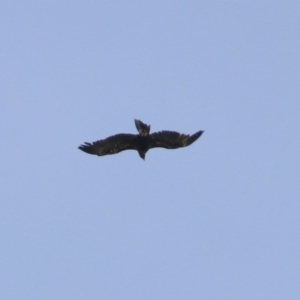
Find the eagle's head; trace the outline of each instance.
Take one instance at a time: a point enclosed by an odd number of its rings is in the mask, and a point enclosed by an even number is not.
[[[140,157],[141,157],[144,161],[145,159],[146,152],[142,151],[138,151]]]

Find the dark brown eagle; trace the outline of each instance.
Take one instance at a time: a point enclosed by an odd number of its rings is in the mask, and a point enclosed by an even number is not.
[[[141,158],[145,159],[146,152],[150,149],[159,147],[169,149],[175,149],[188,146],[194,142],[201,136],[204,131],[199,131],[192,135],[181,134],[177,132],[171,131],[163,131],[157,132],[150,134],[150,125],[145,124],[139,120],[135,120],[135,124],[139,134],[117,134],[108,138],[90,143],[85,142],[85,143],[77,148],[87,153],[102,156],[110,154],[115,154],[125,150],[137,150]]]

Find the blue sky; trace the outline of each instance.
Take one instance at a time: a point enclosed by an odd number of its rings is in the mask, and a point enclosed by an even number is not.
[[[299,96],[300,92],[300,5],[298,1],[50,1],[1,1],[0,6],[1,27],[0,88],[1,107],[0,130],[2,143],[0,160],[1,192],[0,227],[0,294],[3,299],[244,299],[300,299],[300,220]],[[203,136],[190,147],[173,151],[158,148],[148,152],[145,163],[133,150],[101,158],[83,153],[76,148],[84,141],[92,142],[120,132],[135,133],[134,117],[151,125],[151,131],[172,130],[190,134],[205,129]]]

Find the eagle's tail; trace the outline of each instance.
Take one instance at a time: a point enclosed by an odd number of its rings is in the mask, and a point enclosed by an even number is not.
[[[141,136],[145,136],[149,135],[150,129],[150,125],[147,125],[145,124],[139,120],[135,119],[135,124],[138,131]]]

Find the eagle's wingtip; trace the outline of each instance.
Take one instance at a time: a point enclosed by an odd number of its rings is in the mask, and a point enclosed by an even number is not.
[[[199,131],[195,133],[188,138],[186,143],[185,146],[191,145],[193,143],[205,132],[201,130],[202,131]]]
[[[84,152],[91,154],[95,154],[93,151],[91,145],[92,147],[92,144],[87,142],[85,142],[85,143],[79,146],[78,149]]]

